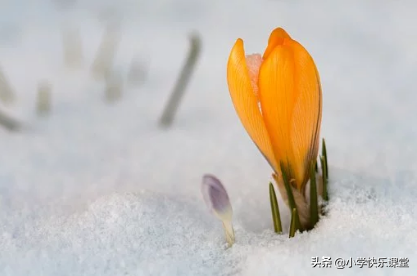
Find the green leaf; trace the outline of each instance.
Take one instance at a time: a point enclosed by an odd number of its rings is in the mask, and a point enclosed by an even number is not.
[[[327,152],[325,140],[323,137],[322,142],[322,156],[324,157],[325,171],[326,171],[325,176],[327,180],[329,178],[328,173],[328,163]]]
[[[280,216],[279,208],[277,200],[275,191],[272,183],[270,182],[269,188],[270,200],[271,206],[272,216],[274,227],[274,231],[277,233],[282,233],[282,226]]]
[[[318,216],[318,206],[317,191],[316,178],[316,174],[315,170],[316,162],[313,161],[311,164],[310,171],[310,219],[311,229],[315,226],[318,221],[319,217]]]
[[[296,204],[294,198],[291,187],[289,181],[287,171],[284,164],[281,161],[281,168],[282,176],[284,183],[285,188],[287,193],[288,201],[289,205],[291,210],[295,209],[296,214],[295,217],[295,222],[297,230],[299,229],[302,230],[301,228],[301,224],[300,222]]]
[[[291,238],[295,236],[295,232],[297,231],[296,223],[296,219],[298,216],[296,208],[293,208],[292,211],[291,221],[290,225],[289,238]]]
[[[326,176],[327,172],[327,170],[325,162],[325,158],[326,157],[322,156],[320,158],[322,170],[322,174],[323,188],[323,196],[322,194],[323,200],[328,201],[329,199],[328,194],[327,183],[328,181]]]

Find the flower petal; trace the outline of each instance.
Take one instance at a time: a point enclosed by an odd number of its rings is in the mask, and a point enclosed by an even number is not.
[[[294,58],[297,64],[297,74],[299,77],[295,79],[296,90],[300,91],[300,95],[294,107],[293,120],[291,133],[292,141],[292,146],[296,159],[300,160],[304,159],[304,180],[300,185],[303,190],[309,178],[309,167],[312,161],[317,159],[319,144],[319,138],[322,114],[322,94],[320,80],[318,71],[312,58],[302,45],[297,42],[293,41],[294,47]]]
[[[246,62],[245,54],[242,40],[238,38],[230,54],[227,67],[227,78],[230,94],[236,111],[244,127],[253,141],[272,167],[276,171],[278,167],[272,148],[270,140],[260,111],[257,98],[252,87],[248,69]]]
[[[318,74],[313,60],[306,50],[297,42],[291,39],[284,39],[283,44],[275,47],[261,66],[259,77],[259,96],[264,119],[266,125],[277,162],[283,162],[288,169],[291,179],[295,179],[295,187],[299,190],[303,190],[308,177],[308,170],[311,159],[317,156],[316,145],[320,129],[321,113],[321,92]]]
[[[275,47],[283,44],[285,38],[290,39],[292,39],[291,38],[287,32],[283,29],[279,27],[280,28],[277,28],[272,31],[268,40],[268,45],[264,53],[263,58],[264,59],[266,59],[270,54]]]
[[[204,200],[206,204],[209,209],[220,217],[225,214],[231,217],[232,211],[228,194],[226,190],[222,184],[219,179],[212,175],[207,174],[203,176],[203,180],[201,188],[202,193]]]

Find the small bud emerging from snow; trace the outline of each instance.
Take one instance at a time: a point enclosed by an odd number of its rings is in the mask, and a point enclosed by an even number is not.
[[[210,211],[217,217],[222,221],[226,234],[226,239],[229,245],[233,244],[235,239],[234,236],[234,231],[232,225],[232,217],[233,213],[229,198],[227,192],[222,184],[219,179],[211,175],[203,175],[202,190],[203,197]]]
[[[222,184],[219,179],[211,175],[204,175],[203,180],[202,187],[202,191],[204,199],[209,209],[213,212],[223,214],[228,212],[231,208],[229,198],[227,192]]]

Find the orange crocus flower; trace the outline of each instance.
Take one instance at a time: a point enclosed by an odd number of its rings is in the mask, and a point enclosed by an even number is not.
[[[236,111],[243,125],[251,138],[275,172],[275,178],[282,194],[282,184],[281,164],[286,171],[293,188],[304,196],[305,186],[309,179],[309,169],[312,161],[317,160],[322,110],[322,95],[319,75],[315,64],[311,56],[301,44],[294,40],[281,28],[276,28],[271,34],[268,41],[268,45],[263,55],[257,54],[246,56],[242,39],[237,40],[230,54],[227,67],[227,78],[230,94]]]

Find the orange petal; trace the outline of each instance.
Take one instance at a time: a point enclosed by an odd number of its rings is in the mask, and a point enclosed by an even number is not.
[[[253,141],[275,171],[278,169],[277,164],[266,128],[257,102],[257,98],[252,87],[246,62],[244,49],[242,40],[238,38],[230,54],[227,67],[227,78],[230,94],[236,111],[244,127]]]
[[[295,185],[298,190],[303,190],[308,177],[309,162],[317,156],[316,146],[320,129],[321,115],[321,92],[318,74],[313,60],[306,50],[296,41],[289,39],[285,39],[283,44],[275,47],[261,66],[259,76],[259,94],[263,117],[268,131],[274,153],[278,163],[283,162],[289,169],[290,177],[295,180]]]
[[[298,77],[295,79],[297,90],[300,91],[300,95],[294,107],[292,128],[291,132],[292,142],[292,146],[295,154],[300,160],[304,157],[305,179],[302,185],[302,189],[309,178],[309,167],[312,161],[317,159],[319,144],[319,137],[322,113],[322,94],[320,81],[318,71],[312,58],[302,45],[293,40],[294,58],[298,64],[296,73]]]
[[[291,38],[287,32],[283,29],[279,27],[280,28],[277,28],[272,31],[268,40],[268,45],[264,53],[263,58],[264,59],[266,59],[270,54],[275,47],[284,43],[284,39],[287,38],[287,39],[291,39]]]

